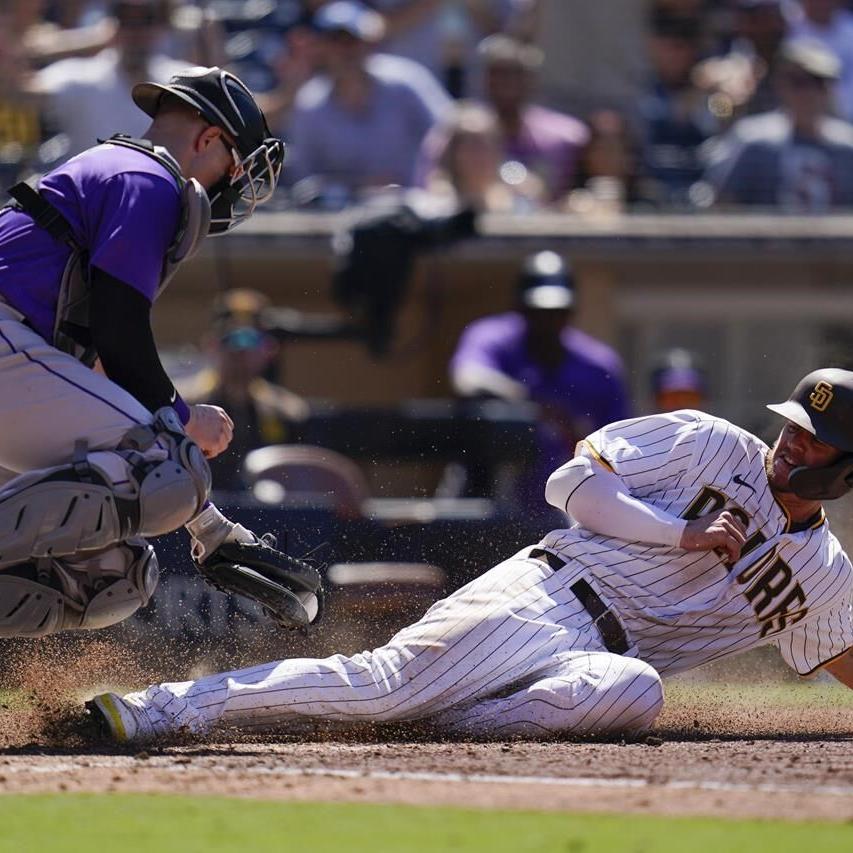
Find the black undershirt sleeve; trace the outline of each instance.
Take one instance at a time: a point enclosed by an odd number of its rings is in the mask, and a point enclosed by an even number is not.
[[[174,405],[176,392],[160,361],[151,327],[151,303],[142,294],[126,283],[95,267],[91,267],[91,297],[89,322],[93,342],[105,373],[114,382],[132,395],[152,412],[164,406]]]

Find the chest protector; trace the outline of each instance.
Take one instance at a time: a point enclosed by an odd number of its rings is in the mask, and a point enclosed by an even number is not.
[[[14,201],[10,206],[26,213],[52,236],[68,245],[71,252],[63,273],[56,309],[56,317],[52,343],[56,348],[73,356],[88,366],[95,364],[97,354],[92,345],[90,322],[91,279],[88,250],[78,243],[67,220],[42,194],[25,183],[20,183],[8,190]],[[119,145],[140,151],[158,162],[172,175],[180,192],[181,210],[178,228],[164,258],[156,298],[173,277],[181,263],[194,255],[209,229],[211,215],[210,204],[206,191],[194,178],[184,178],[177,163],[164,147],[155,146],[148,140],[132,138],[118,133],[104,142]]]

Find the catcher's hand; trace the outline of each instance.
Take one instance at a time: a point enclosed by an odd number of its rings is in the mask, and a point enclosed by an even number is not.
[[[225,541],[202,560],[193,559],[203,578],[220,591],[239,594],[259,603],[273,620],[284,627],[305,629],[320,620],[323,611],[324,593],[319,572],[310,564],[275,549],[276,539],[272,534],[266,534],[259,540],[248,542]]]

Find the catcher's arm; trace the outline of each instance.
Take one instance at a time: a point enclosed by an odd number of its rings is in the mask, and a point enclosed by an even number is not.
[[[194,562],[203,578],[220,591],[241,595],[260,604],[272,619],[285,627],[307,628],[319,620],[323,613],[324,594],[320,574],[314,566],[275,549],[275,538],[270,534],[259,537],[244,527],[225,518],[213,504],[209,505],[185,526],[192,539],[192,554]]]
[[[836,679],[853,690],[853,647],[834,660],[826,664],[823,668],[836,678]]]

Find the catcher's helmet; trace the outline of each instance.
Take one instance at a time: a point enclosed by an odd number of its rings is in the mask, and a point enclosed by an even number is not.
[[[786,402],[778,404],[769,404],[768,408],[796,424],[824,442],[843,451],[841,458],[831,465],[821,468],[796,468],[790,474],[790,486],[794,493],[802,497],[817,500],[835,499],[853,489],[853,371],[829,368],[811,372],[800,381]]]
[[[256,207],[270,199],[276,187],[283,161],[284,147],[281,140],[272,136],[263,113],[248,88],[234,75],[217,67],[194,67],[174,76],[164,85],[148,82],[135,85],[132,90],[133,101],[151,117],[156,115],[163,97],[169,95],[182,101],[197,110],[205,120],[227,132],[236,146],[235,158],[239,166],[233,177],[226,177],[209,190],[212,210],[210,234],[219,234],[231,229],[250,216]]]

